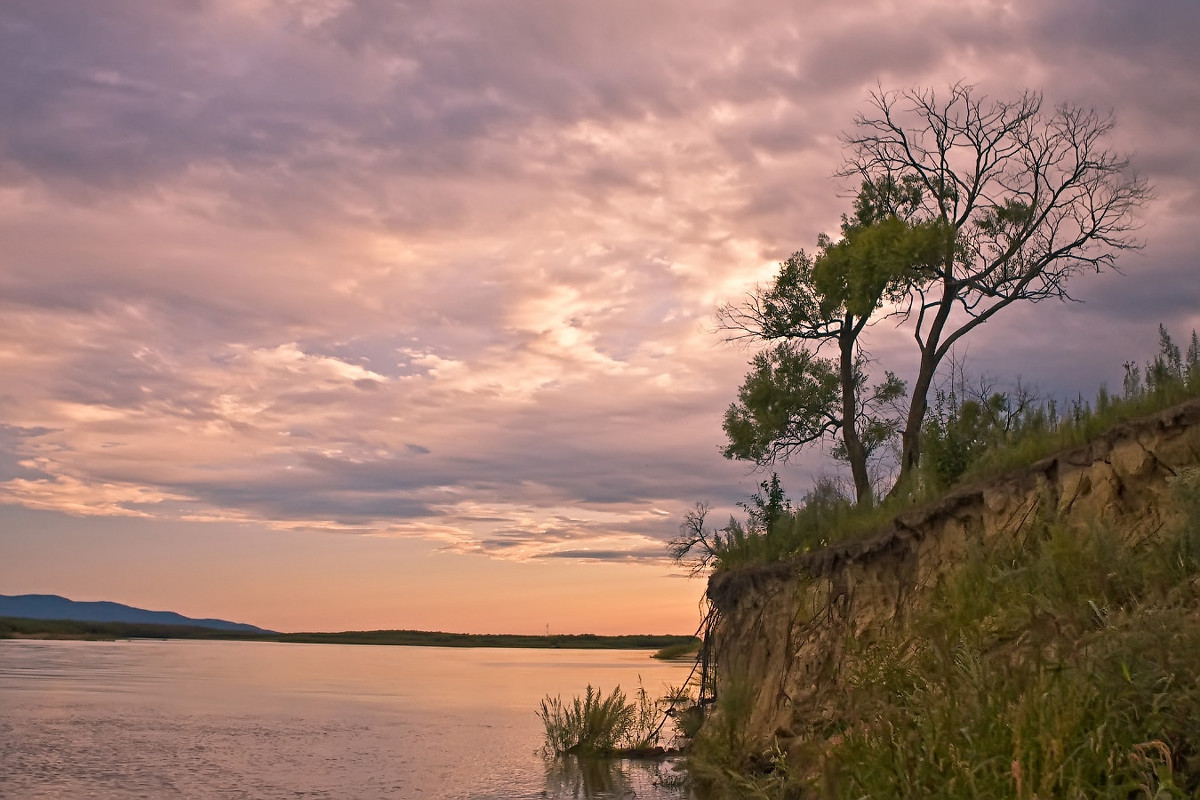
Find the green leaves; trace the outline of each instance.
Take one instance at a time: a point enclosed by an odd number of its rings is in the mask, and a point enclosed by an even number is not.
[[[761,329],[758,334],[766,340],[797,338],[826,338],[839,322],[831,310],[825,308],[813,280],[813,259],[802,250],[793,254],[783,263],[771,286],[762,291],[759,298]]]
[[[800,250],[783,263],[772,284],[757,289],[742,308],[726,306],[717,311],[724,329],[735,332],[731,339],[749,338],[778,344],[756,356],[735,401],[726,412],[723,426],[729,440],[723,455],[765,466],[823,438],[841,433],[832,455],[849,464],[859,502],[873,500],[869,460],[900,428],[895,405],[904,394],[904,384],[891,375],[871,392],[864,367],[869,361],[858,339],[884,302],[902,303],[914,290],[942,276],[956,259],[956,230],[942,218],[912,222],[922,200],[923,183],[912,177],[864,183],[851,218],[843,217],[842,237],[837,243],[822,234],[816,258]],[[837,348],[835,360],[816,356],[826,346]]]
[[[920,210],[924,192],[921,179],[916,174],[907,174],[898,179],[890,175],[884,176],[874,180],[864,180],[854,204],[855,214],[853,223],[843,219],[843,227],[852,224],[858,227],[866,226],[892,216],[909,219]]]
[[[975,224],[980,231],[991,236],[1004,236],[1010,239],[1015,239],[1023,235],[1034,220],[1034,208],[1030,203],[1014,198],[1006,198],[1004,202],[981,210]]]
[[[738,400],[727,408],[723,426],[729,442],[722,452],[726,457],[753,461],[760,465],[769,464],[777,458],[786,459],[792,451],[818,440],[840,427],[840,383],[837,366],[832,360],[819,357],[793,342],[786,341],[755,355],[751,369],[738,393]]]
[[[925,282],[945,260],[954,238],[949,226],[939,220],[913,224],[893,215],[866,225],[844,223],[843,228],[844,237],[835,244],[826,240],[821,256],[816,260],[812,272],[813,285],[821,299],[821,307],[829,311],[841,307],[860,318],[870,317],[886,299],[896,301],[906,295],[911,285]]]

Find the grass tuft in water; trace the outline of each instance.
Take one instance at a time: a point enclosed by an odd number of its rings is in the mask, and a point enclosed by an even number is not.
[[[552,755],[614,755],[648,749],[653,745],[659,714],[658,705],[641,686],[631,702],[618,685],[608,696],[589,684],[584,695],[565,702],[559,697],[548,696],[541,701],[538,715],[545,727],[545,751]]]

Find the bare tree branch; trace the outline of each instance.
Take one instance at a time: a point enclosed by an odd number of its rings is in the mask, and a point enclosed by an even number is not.
[[[966,83],[957,83],[943,96],[930,89],[872,92],[869,111],[856,116],[854,130],[842,136],[848,154],[839,175],[869,184],[912,181],[922,189],[916,206],[891,210],[911,221],[939,221],[948,227],[951,243],[940,262],[910,282],[908,299],[897,303],[892,315],[911,325],[922,358],[904,433],[901,482],[915,469],[920,457],[919,435],[934,374],[954,343],[1017,301],[1070,300],[1070,280],[1083,272],[1115,269],[1119,252],[1140,248],[1137,214],[1153,194],[1149,183],[1131,171],[1129,157],[1111,151],[1105,143],[1115,120],[1086,108],[1064,105],[1045,111],[1041,94],[1026,91],[1012,101],[991,100]]]

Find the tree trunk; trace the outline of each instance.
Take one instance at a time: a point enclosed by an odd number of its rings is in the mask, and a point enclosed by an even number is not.
[[[928,409],[928,395],[937,366],[931,353],[923,352],[919,374],[914,385],[905,429],[902,433],[902,448],[899,477],[891,494],[896,494],[898,490],[903,491],[914,477],[919,466],[921,454],[922,424]]]
[[[943,282],[943,294],[928,334],[920,349],[921,357],[918,375],[913,387],[905,428],[902,434],[902,447],[899,476],[888,497],[896,496],[908,491],[920,464],[923,421],[928,409],[928,395],[940,361],[939,348],[942,335],[957,293],[948,276]],[[947,263],[946,274],[950,275],[951,265]]]
[[[867,453],[857,429],[858,408],[858,387],[855,379],[854,358],[855,335],[853,331],[853,317],[847,313],[839,338],[841,387],[842,391],[842,435],[856,491],[856,501],[858,505],[870,505],[874,500],[867,467]]]

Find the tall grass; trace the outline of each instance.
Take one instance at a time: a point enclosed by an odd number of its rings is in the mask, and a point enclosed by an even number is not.
[[[847,697],[856,694],[858,714],[847,722],[845,737],[826,753],[824,795],[830,797],[1175,798],[1200,793],[1200,531],[1200,475],[1194,473],[1176,483],[1183,520],[1157,541],[1130,542],[1112,528],[1096,528],[1081,535],[1051,521],[1042,525],[1028,541],[972,557],[962,571],[945,582],[932,603],[903,634],[874,642],[848,662]]]
[[[563,702],[561,697],[544,697],[537,712],[545,727],[545,750],[551,755],[610,755],[649,748],[653,744],[659,717],[658,703],[651,699],[645,689],[640,687],[631,702],[617,686],[607,697],[589,684],[583,697],[575,696],[570,702]]]
[[[1200,396],[1200,340],[1194,330],[1186,354],[1174,342],[1165,327],[1159,325],[1159,353],[1142,367],[1131,361],[1124,364],[1125,373],[1121,394],[1114,394],[1102,385],[1091,402],[1079,395],[1063,407],[1052,398],[1037,402],[1020,386],[1014,393],[972,391],[960,381],[956,391],[939,392],[923,430],[925,455],[920,477],[926,491],[944,491],[958,482],[971,480],[1032,463],[1049,455],[1085,444],[1117,424],[1158,411],[1192,397]]]

